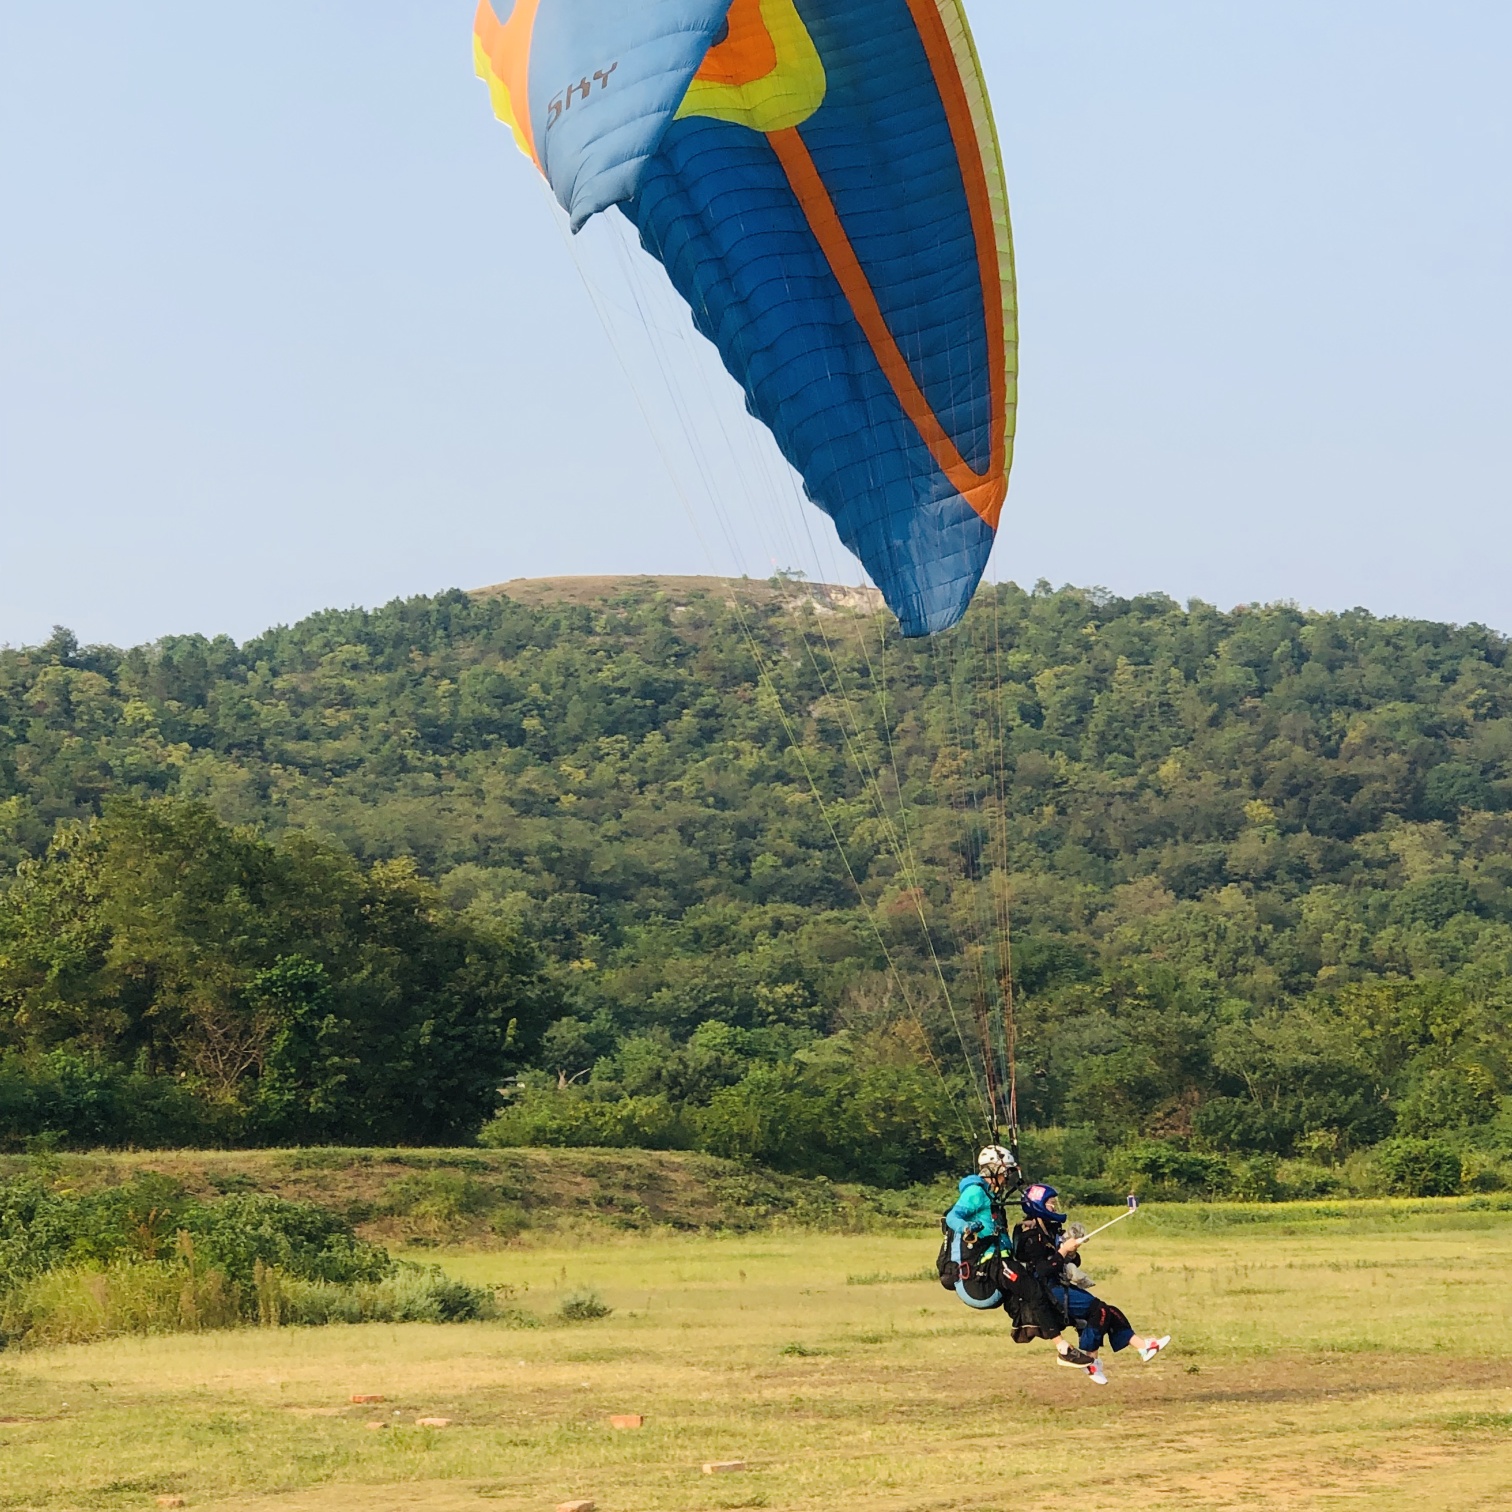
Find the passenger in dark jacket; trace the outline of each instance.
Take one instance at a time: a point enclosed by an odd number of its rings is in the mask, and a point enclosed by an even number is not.
[[[1012,1263],[1021,1267],[1042,1286],[1067,1326],[1078,1327],[1080,1352],[1087,1360],[1087,1375],[1098,1384],[1107,1383],[1097,1355],[1105,1340],[1117,1353],[1133,1344],[1143,1361],[1149,1361],[1169,1344],[1169,1335],[1158,1339],[1137,1336],[1124,1313],[1084,1288],[1073,1285],[1067,1275],[1067,1267],[1079,1264],[1078,1239],[1062,1237],[1065,1220],[1055,1189],[1043,1183],[1026,1187],[1019,1201],[1026,1220],[1015,1227],[1012,1236]]]

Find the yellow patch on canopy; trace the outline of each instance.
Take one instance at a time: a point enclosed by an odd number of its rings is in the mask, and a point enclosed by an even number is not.
[[[827,82],[822,60],[792,0],[736,0],[729,12],[727,34],[709,50],[677,113],[679,118],[705,115],[767,133],[794,128],[817,112],[825,97]]]

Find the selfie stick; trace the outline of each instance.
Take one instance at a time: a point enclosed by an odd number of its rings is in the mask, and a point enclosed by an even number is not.
[[[1134,1215],[1138,1210],[1138,1198],[1132,1194],[1127,1197],[1127,1211],[1121,1214],[1116,1218],[1085,1235],[1078,1243],[1084,1243],[1091,1238],[1129,1217]]]

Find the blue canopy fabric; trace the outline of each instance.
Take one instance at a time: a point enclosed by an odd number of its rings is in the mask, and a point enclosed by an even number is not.
[[[988,561],[1008,484],[1016,393],[1016,302],[1006,189],[986,92],[959,0],[647,0],[520,0],[502,25],[482,0],[474,54],[500,113],[545,174],[575,224],[617,203],[667,274],[816,502],[872,576],[907,636],[942,632],[964,614]]]

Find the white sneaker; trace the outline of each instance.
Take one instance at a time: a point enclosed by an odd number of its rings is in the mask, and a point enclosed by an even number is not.
[[[1148,1362],[1171,1343],[1171,1336],[1164,1336],[1158,1339],[1151,1341],[1137,1352],[1143,1362]]]
[[[1099,1385],[1108,1385],[1108,1379],[1103,1371],[1100,1361],[1095,1356],[1091,1364],[1085,1367],[1085,1371],[1090,1381]]]

